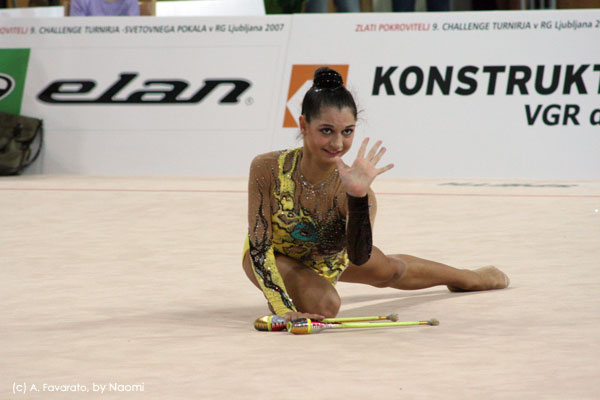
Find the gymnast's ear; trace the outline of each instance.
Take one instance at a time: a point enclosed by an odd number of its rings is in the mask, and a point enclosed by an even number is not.
[[[305,117],[303,116],[305,115],[300,115],[299,119],[300,133],[303,137],[306,133],[307,127],[307,122]]]

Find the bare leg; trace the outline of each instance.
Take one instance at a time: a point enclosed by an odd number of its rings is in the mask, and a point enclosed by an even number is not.
[[[289,257],[281,255],[276,255],[276,261],[277,267],[285,283],[286,289],[292,300],[295,306],[299,312],[317,314],[327,317],[335,317],[337,314],[341,305],[341,300],[335,288],[324,278],[320,276],[315,272],[297,261]],[[243,260],[243,268],[247,276],[256,287],[260,288],[252,269],[251,262],[247,253]]]
[[[501,271],[494,267],[486,267],[475,270],[458,269],[439,263],[408,255],[384,255],[378,248],[374,247],[370,260],[362,266],[351,265],[342,275],[339,281],[363,283],[378,287],[389,287],[407,290],[421,289],[446,284],[451,291],[466,291],[500,289],[507,287],[509,283],[508,277]]]

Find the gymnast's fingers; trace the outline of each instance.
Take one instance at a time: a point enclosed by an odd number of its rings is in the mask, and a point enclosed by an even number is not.
[[[387,150],[386,147],[381,147],[381,148],[377,154],[373,157],[372,161],[373,165],[376,165],[380,160]]]
[[[369,152],[367,156],[367,160],[374,160],[374,159],[376,156],[377,151],[382,143],[381,139],[380,141],[379,139],[373,146]]]
[[[387,165],[386,166],[381,168],[377,170],[377,175],[379,175],[393,168],[395,164],[391,163]]]
[[[320,320],[324,319],[324,316],[317,314],[310,313],[294,312],[290,312],[286,313],[285,318],[286,323],[298,319],[304,318],[308,318],[312,320]]]
[[[364,158],[369,139],[368,137],[364,139],[361,145],[357,154],[357,159],[361,159]]]

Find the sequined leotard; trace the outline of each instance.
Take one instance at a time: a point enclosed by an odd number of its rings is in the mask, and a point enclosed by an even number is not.
[[[311,185],[303,179],[297,166],[302,157],[302,148],[268,153],[256,157],[252,164],[249,182],[249,231],[244,252],[249,250],[254,273],[266,297],[276,314],[281,315],[296,310],[288,294],[275,262],[275,254],[279,253],[298,260],[334,284],[349,263],[346,247],[347,243],[346,230],[347,198],[336,170],[321,184]]]

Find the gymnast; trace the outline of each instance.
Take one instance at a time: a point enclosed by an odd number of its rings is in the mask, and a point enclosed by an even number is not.
[[[304,97],[299,122],[303,146],[296,149],[272,152],[256,156],[251,164],[249,179],[248,231],[243,254],[243,269],[253,284],[263,291],[272,313],[284,317],[288,321],[300,318],[322,319],[336,316],[342,302],[334,286],[337,281],[367,284],[376,287],[387,287],[409,290],[445,285],[452,291],[475,291],[507,288],[510,279],[496,267],[488,266],[473,270],[455,268],[439,263],[403,254],[385,255],[372,244],[372,229],[377,209],[376,197],[370,186],[377,176],[393,168],[392,163],[382,167],[377,166],[385,151],[379,140],[368,150],[368,138],[364,138],[354,162],[349,166],[340,158],[351,149],[356,126],[357,110],[352,94],[345,88],[339,72],[323,66],[315,72],[312,86]]]

